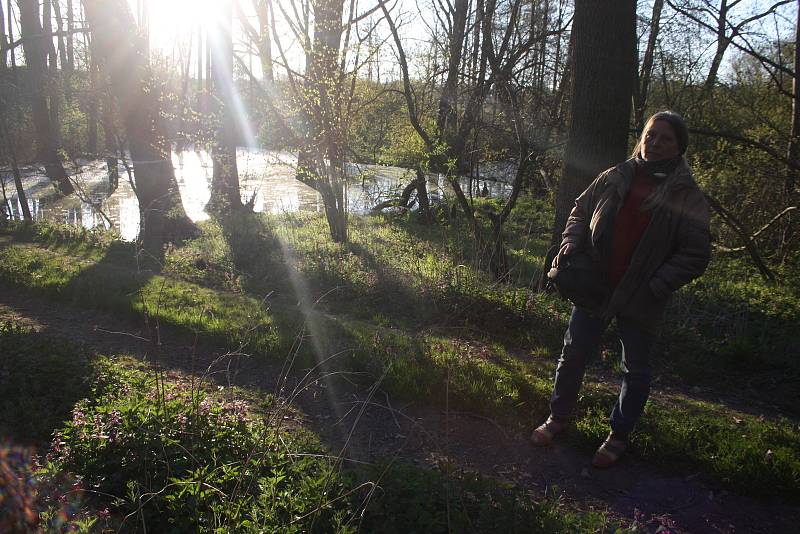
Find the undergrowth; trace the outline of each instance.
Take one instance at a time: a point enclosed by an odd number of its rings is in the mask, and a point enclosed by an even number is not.
[[[576,513],[565,509],[556,491],[538,500],[516,488],[442,465],[439,472],[390,462],[343,471],[339,458],[328,455],[316,437],[301,427],[281,425],[288,408],[270,395],[212,387],[206,378],[173,374],[128,358],[86,357],[80,349],[59,339],[10,324],[0,327],[0,346],[14,348],[13,357],[4,349],[5,360],[23,359],[33,362],[32,367],[7,367],[12,381],[37,379],[53,388],[60,379],[51,375],[25,376],[43,363],[60,373],[74,373],[84,387],[70,395],[51,394],[52,418],[37,420],[37,432],[52,432],[52,442],[39,453],[13,445],[0,448],[0,478],[5,481],[0,506],[0,527],[10,531],[139,532],[412,532],[493,531],[500,527],[511,532],[610,532],[619,527],[602,513]],[[22,403],[48,389],[18,390]],[[14,431],[22,424],[18,420],[8,426]],[[74,360],[86,363],[75,370]],[[87,396],[76,400],[79,391]]]

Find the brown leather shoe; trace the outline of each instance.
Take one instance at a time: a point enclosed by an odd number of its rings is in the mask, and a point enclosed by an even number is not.
[[[629,445],[626,441],[616,438],[609,434],[605,441],[597,450],[592,461],[592,466],[599,468],[606,468],[616,464]]]
[[[554,419],[552,415],[541,425],[532,431],[531,442],[536,446],[545,446],[550,444],[556,435],[562,433],[566,429],[567,425],[565,422]]]

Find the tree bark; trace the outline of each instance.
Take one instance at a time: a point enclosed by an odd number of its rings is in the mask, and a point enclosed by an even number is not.
[[[259,24],[259,38],[257,42],[262,71],[263,79],[271,85],[274,81],[271,40],[270,33],[270,17],[273,16],[271,12],[272,10],[271,0],[254,0],[254,6]]]
[[[32,114],[37,141],[37,159],[44,163],[46,174],[62,194],[69,194],[73,192],[73,187],[66,174],[58,152],[59,147],[54,136],[55,126],[51,121],[51,111],[47,101],[48,82],[47,65],[48,48],[52,46],[52,39],[45,34],[41,25],[38,0],[19,0],[20,16],[20,25],[23,41],[23,47],[31,83]],[[51,46],[46,45],[49,39]]]
[[[73,0],[67,0],[67,35],[66,40],[67,58],[67,62],[65,66],[66,73],[72,73],[75,67],[74,54],[74,33],[75,25],[74,27],[75,17]]]
[[[14,40],[13,33],[13,27],[14,23],[12,7],[11,0],[7,0],[7,23],[8,39],[9,47]],[[9,52],[11,69],[14,74],[16,83],[16,56],[12,48]]]
[[[58,55],[62,71],[66,72],[68,63],[64,27],[64,22],[61,11],[60,0],[51,0],[57,26],[58,34],[57,38],[58,46]]]
[[[727,18],[727,13],[728,9],[727,0],[720,0],[719,13],[717,21],[716,49],[704,85],[703,92],[706,100],[710,100],[717,80],[719,70],[726,51],[730,43],[730,38],[726,31],[728,23]]]
[[[93,49],[93,40],[90,39],[89,55],[87,63],[88,65],[90,89],[92,96],[91,100],[88,105],[87,120],[87,151],[91,154],[97,154],[98,150],[98,100],[101,93],[99,89],[98,76],[98,66],[95,57],[96,53]]]
[[[6,35],[4,7],[3,6],[2,1],[0,1],[0,76],[2,76],[7,68],[6,63],[6,58],[9,46]]]
[[[455,108],[457,103],[459,74],[461,73],[459,66],[462,60],[463,48],[468,10],[468,0],[454,0],[454,4],[451,34],[449,36],[448,48],[449,52],[447,76],[439,101],[437,128],[445,141],[452,139],[455,133]]]
[[[573,26],[574,38],[574,65],[572,81],[571,118],[563,170],[556,197],[556,212],[552,243],[557,246],[561,240],[561,234],[576,197],[588,186],[598,173],[614,164],[626,159],[635,63],[635,0],[619,0],[612,2],[600,0],[576,0]]]
[[[196,229],[186,215],[181,200],[171,160],[171,150],[161,118],[160,95],[153,81],[147,54],[146,35],[130,31],[137,26],[126,0],[84,0],[85,13],[90,26],[101,71],[109,81],[127,138],[135,175],[135,189],[140,208],[140,239],[145,251],[157,259],[163,256],[162,246],[165,241],[182,239],[193,234]]]
[[[16,148],[8,130],[5,109],[4,109],[0,111],[0,125],[2,135],[5,140],[6,147],[11,165],[18,199],[24,220],[31,223],[33,220],[28,203],[27,198],[22,182],[21,175],[16,158]],[[2,103],[4,108],[6,107],[6,103],[0,97],[0,103]]]
[[[344,0],[313,0],[314,26],[313,44],[307,56],[307,78],[300,97],[308,130],[306,145],[300,149],[298,178],[317,190],[322,196],[331,237],[334,242],[342,243],[348,241],[344,165],[344,139],[342,109],[343,94],[339,66]]]
[[[242,206],[236,157],[236,130],[234,101],[236,89],[234,85],[233,73],[232,6],[230,0],[225,0],[218,25],[217,37],[218,41],[212,56],[212,70],[214,97],[215,117],[217,124],[212,152],[213,172],[210,204],[213,212],[223,214],[233,210],[240,210]]]
[[[46,43],[48,59],[48,66],[47,87],[46,91],[49,103],[50,121],[53,139],[56,146],[61,147],[62,143],[60,127],[60,112],[61,100],[57,83],[58,75],[58,57],[57,50],[53,42],[52,11],[53,0],[44,0],[43,4],[43,24],[44,38]]]
[[[634,121],[636,126],[639,130],[643,129],[644,125],[645,112],[653,66],[655,48],[660,28],[660,21],[664,3],[664,0],[654,0],[647,46],[642,61],[641,68],[638,73],[638,82],[634,89]]]

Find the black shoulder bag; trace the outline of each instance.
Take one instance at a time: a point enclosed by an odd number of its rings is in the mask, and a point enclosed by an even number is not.
[[[553,267],[547,275],[551,283],[555,286],[562,298],[569,300],[576,306],[591,309],[596,309],[604,305],[609,295],[609,288],[603,271],[596,260],[588,253],[584,251],[577,251],[561,259],[558,268]]]

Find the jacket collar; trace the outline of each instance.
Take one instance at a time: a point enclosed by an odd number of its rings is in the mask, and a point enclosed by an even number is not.
[[[607,182],[611,185],[615,186],[620,197],[624,198],[630,188],[630,184],[636,171],[636,165],[635,160],[631,158],[617,165],[607,177]],[[668,181],[668,186],[672,191],[686,187],[696,186],[689,165],[683,157],[680,162],[673,172],[664,179]]]

